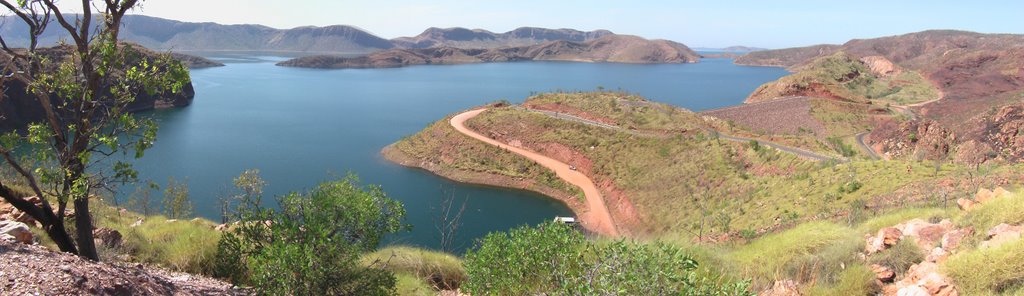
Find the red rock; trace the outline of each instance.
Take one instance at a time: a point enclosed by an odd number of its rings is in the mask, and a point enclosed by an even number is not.
[[[870,267],[872,271],[876,275],[876,279],[884,283],[891,283],[895,278],[896,274],[891,268],[884,266],[876,264],[872,264]]]
[[[942,248],[949,252],[955,252],[959,247],[962,243],[964,239],[973,234],[973,228],[964,228],[962,229],[958,229],[947,233],[943,236],[941,240],[941,244]]]
[[[215,229],[217,231],[223,232],[223,231],[227,230],[228,226],[227,224],[220,224],[216,226]]]
[[[942,263],[948,258],[949,254],[946,250],[940,247],[935,247],[928,255],[924,261],[930,262],[937,263]]]
[[[865,249],[868,254],[872,254],[886,249],[898,243],[902,237],[902,233],[899,229],[892,227],[887,227],[879,230],[876,236],[871,237],[869,236],[866,240],[866,245]]]
[[[1015,241],[1020,239],[1022,235],[1022,227],[1010,225],[1004,223],[996,226],[988,232],[989,239],[980,244],[979,248],[984,249],[991,248],[995,248],[1007,243]]]
[[[975,196],[975,201],[982,204],[987,202],[994,198],[994,193],[988,189],[982,188],[980,189],[979,189]]]
[[[969,199],[963,198],[959,198],[958,200],[957,198],[957,203],[960,209],[965,211],[969,211],[974,208],[977,204],[975,201]]]

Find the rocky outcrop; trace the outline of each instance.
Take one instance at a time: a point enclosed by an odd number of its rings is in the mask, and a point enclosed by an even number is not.
[[[6,241],[27,244],[34,244],[34,235],[26,224],[13,221],[0,221],[0,241]]]
[[[1019,240],[1024,231],[1024,227],[1017,225],[1011,225],[1004,223],[994,227],[988,231],[988,238],[979,245],[979,249],[997,248],[1001,245]]]
[[[957,142],[957,135],[934,120],[915,120],[902,122],[888,121],[883,123],[870,132],[868,144],[883,152],[887,158],[939,159],[947,157]]]
[[[608,35],[588,42],[554,41],[532,46],[489,49],[464,49],[452,47],[438,47],[419,49],[394,49],[357,57],[327,56],[314,56],[297,58],[279,63],[279,66],[340,69],[347,68],[389,68],[415,65],[457,64],[520,61],[554,61],[601,62],[655,64],[662,63],[693,63],[699,61],[699,56],[685,45],[665,40],[647,40],[636,36]]]
[[[882,56],[870,56],[859,59],[859,60],[869,68],[872,74],[882,77],[888,77],[898,75],[903,72],[901,68]]]

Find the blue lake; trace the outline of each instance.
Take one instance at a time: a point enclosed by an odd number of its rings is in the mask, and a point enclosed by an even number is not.
[[[524,224],[533,224],[572,213],[562,204],[535,193],[455,183],[417,169],[404,168],[386,161],[378,153],[384,147],[452,113],[499,99],[520,103],[533,92],[609,89],[620,89],[696,111],[738,104],[758,86],[787,74],[780,68],[734,66],[729,59],[707,59],[697,64],[673,65],[639,65],[539,62],[412,67],[392,69],[343,70],[319,70],[278,67],[273,64],[281,58],[264,57],[220,58],[228,66],[191,71],[197,95],[191,107],[149,113],[161,123],[157,144],[137,164],[142,179],[165,184],[169,177],[187,181],[198,214],[219,222],[218,197],[231,192],[231,180],[247,169],[259,169],[267,183],[266,194],[270,197],[311,188],[322,181],[338,178],[350,172],[357,174],[365,184],[380,184],[389,195],[405,204],[413,231],[390,237],[389,242],[435,248],[438,239],[433,224],[434,210],[446,194],[468,200],[458,247],[470,247],[473,240],[489,232],[506,230]]]

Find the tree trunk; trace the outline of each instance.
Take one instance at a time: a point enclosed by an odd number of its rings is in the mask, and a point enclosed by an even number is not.
[[[92,217],[89,211],[89,198],[80,198],[74,200],[75,216],[76,227],[79,255],[85,258],[95,261],[99,261],[97,252],[94,241]]]
[[[73,254],[78,254],[78,251],[73,242],[70,236],[67,232],[65,227],[64,227],[63,223],[57,223],[50,225],[42,225],[49,237],[58,247],[60,251]]]

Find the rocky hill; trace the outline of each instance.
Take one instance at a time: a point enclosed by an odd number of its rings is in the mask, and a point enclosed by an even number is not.
[[[588,42],[553,41],[531,46],[497,48],[493,49],[463,49],[452,47],[440,47],[416,49],[393,49],[358,57],[324,56],[309,56],[290,60],[277,64],[282,66],[316,68],[376,68],[399,67],[411,65],[438,64],[453,64],[522,61],[554,61],[601,62],[655,64],[660,63],[693,63],[699,61],[699,56],[683,44],[664,40],[647,40],[636,36],[620,35],[608,35]]]
[[[1008,136],[1001,132],[994,136],[992,131],[1001,130],[1018,122],[1003,114],[1011,114],[1003,107],[1019,103],[1024,96],[1024,35],[998,34],[984,34],[960,31],[936,30],[880,38],[852,40],[842,45],[827,45],[756,52],[748,54],[736,60],[739,64],[787,67],[796,74],[767,85],[751,96],[751,100],[765,100],[777,95],[782,96],[797,93],[846,99],[875,99],[901,92],[922,95],[910,100],[893,99],[886,102],[905,106],[892,111],[916,114],[908,121],[879,121],[867,139],[868,143],[890,157],[923,158],[947,158],[974,162],[994,159],[1017,160],[1014,150],[1004,148],[1010,140],[994,140]],[[861,62],[860,68],[850,68],[840,75],[821,75],[820,61],[839,53]],[[895,75],[888,91],[883,87],[860,87],[860,91],[838,94],[833,91],[823,94],[793,86],[805,86],[812,90],[849,90],[885,80],[881,77],[856,78],[867,72],[881,73],[886,72]],[[923,100],[930,91],[920,83],[911,83],[919,86],[909,90],[904,83],[913,79],[897,78],[915,72],[937,91],[937,99]]]
[[[362,54],[395,47],[391,41],[376,36],[360,29],[348,26],[302,27],[281,30],[260,25],[225,25],[213,23],[191,23],[139,15],[127,15],[123,22],[125,26],[120,33],[123,40],[134,42],[156,50],[189,51],[237,51],[335,53]],[[0,32],[13,47],[23,47],[27,45],[26,29],[20,21],[5,21],[5,26],[0,27]],[[48,30],[41,38],[41,45],[54,45],[64,36],[57,30]]]
[[[464,28],[429,28],[417,36],[396,38],[391,40],[397,47],[410,48],[452,47],[457,48],[490,48],[527,46],[540,44],[551,41],[561,41],[584,42],[594,40],[607,35],[613,35],[611,31],[601,30],[586,32],[570,29],[552,29],[528,27],[522,27],[505,33],[494,33],[486,30],[478,29],[471,30]]]
[[[4,83],[4,95],[0,101],[0,131],[6,131],[23,128],[29,123],[41,121],[44,117],[43,111],[35,97],[30,95],[26,94],[26,85],[18,81],[10,80]],[[128,108],[133,112],[149,110],[156,108],[181,107],[190,105],[195,94],[192,83],[187,83],[180,94],[162,94],[150,95],[143,92]],[[181,54],[173,54],[175,58],[191,68],[197,68],[223,66],[223,64],[200,57]],[[39,48],[39,53],[53,60],[63,59],[70,55],[68,47]],[[134,47],[141,53],[143,58],[153,60],[157,54],[144,48]],[[0,52],[0,58],[9,62],[8,57]]]

